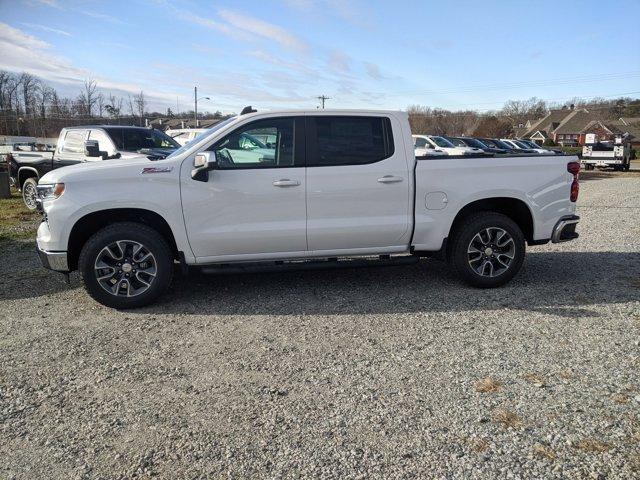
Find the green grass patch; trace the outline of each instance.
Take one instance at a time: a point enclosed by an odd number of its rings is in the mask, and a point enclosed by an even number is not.
[[[35,238],[38,225],[42,217],[38,212],[29,210],[25,207],[19,192],[12,191],[12,197],[7,199],[0,199],[0,244],[13,241],[22,241]]]

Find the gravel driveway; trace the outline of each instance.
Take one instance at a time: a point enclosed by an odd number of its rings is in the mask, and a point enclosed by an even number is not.
[[[140,310],[121,313],[101,307],[86,296],[75,276],[68,288],[57,275],[38,268],[32,244],[4,244],[0,258],[0,478],[337,478],[638,478],[640,468],[640,174],[591,174],[583,184],[579,205],[581,237],[572,243],[531,248],[522,273],[506,288],[484,291],[463,287],[440,262],[427,259],[418,266],[178,279],[164,303]]]

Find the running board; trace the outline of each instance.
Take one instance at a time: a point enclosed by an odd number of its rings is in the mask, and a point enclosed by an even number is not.
[[[219,264],[199,267],[200,271],[205,274],[228,274],[251,273],[306,270],[314,270],[344,268],[356,268],[413,265],[418,263],[420,259],[416,256],[407,256],[391,257],[384,255],[374,259],[348,259],[340,260],[333,258],[325,260],[292,261],[288,262],[284,261],[251,263]]]

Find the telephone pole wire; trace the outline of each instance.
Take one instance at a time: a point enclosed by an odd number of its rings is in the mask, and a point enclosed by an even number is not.
[[[331,98],[324,95],[320,95],[322,96],[315,97],[318,98],[321,102],[321,108],[324,109],[325,107],[325,101]]]

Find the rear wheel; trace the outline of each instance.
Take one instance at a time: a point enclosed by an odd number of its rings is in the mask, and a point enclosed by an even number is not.
[[[517,224],[507,216],[491,212],[481,212],[463,219],[461,224],[454,233],[449,258],[450,263],[462,280],[470,285],[481,288],[490,288],[500,286],[506,283],[516,275],[520,269],[524,260],[525,248],[525,241],[523,233]]]
[[[23,201],[26,207],[30,210],[35,210],[37,206],[36,199],[37,201],[37,178],[27,178],[22,187],[22,193]]]
[[[86,290],[95,300],[104,305],[115,308],[135,308],[151,304],[166,291],[171,281],[173,270],[173,255],[165,239],[156,231],[145,225],[132,222],[111,224],[99,231],[90,238],[82,249],[78,264]]]

